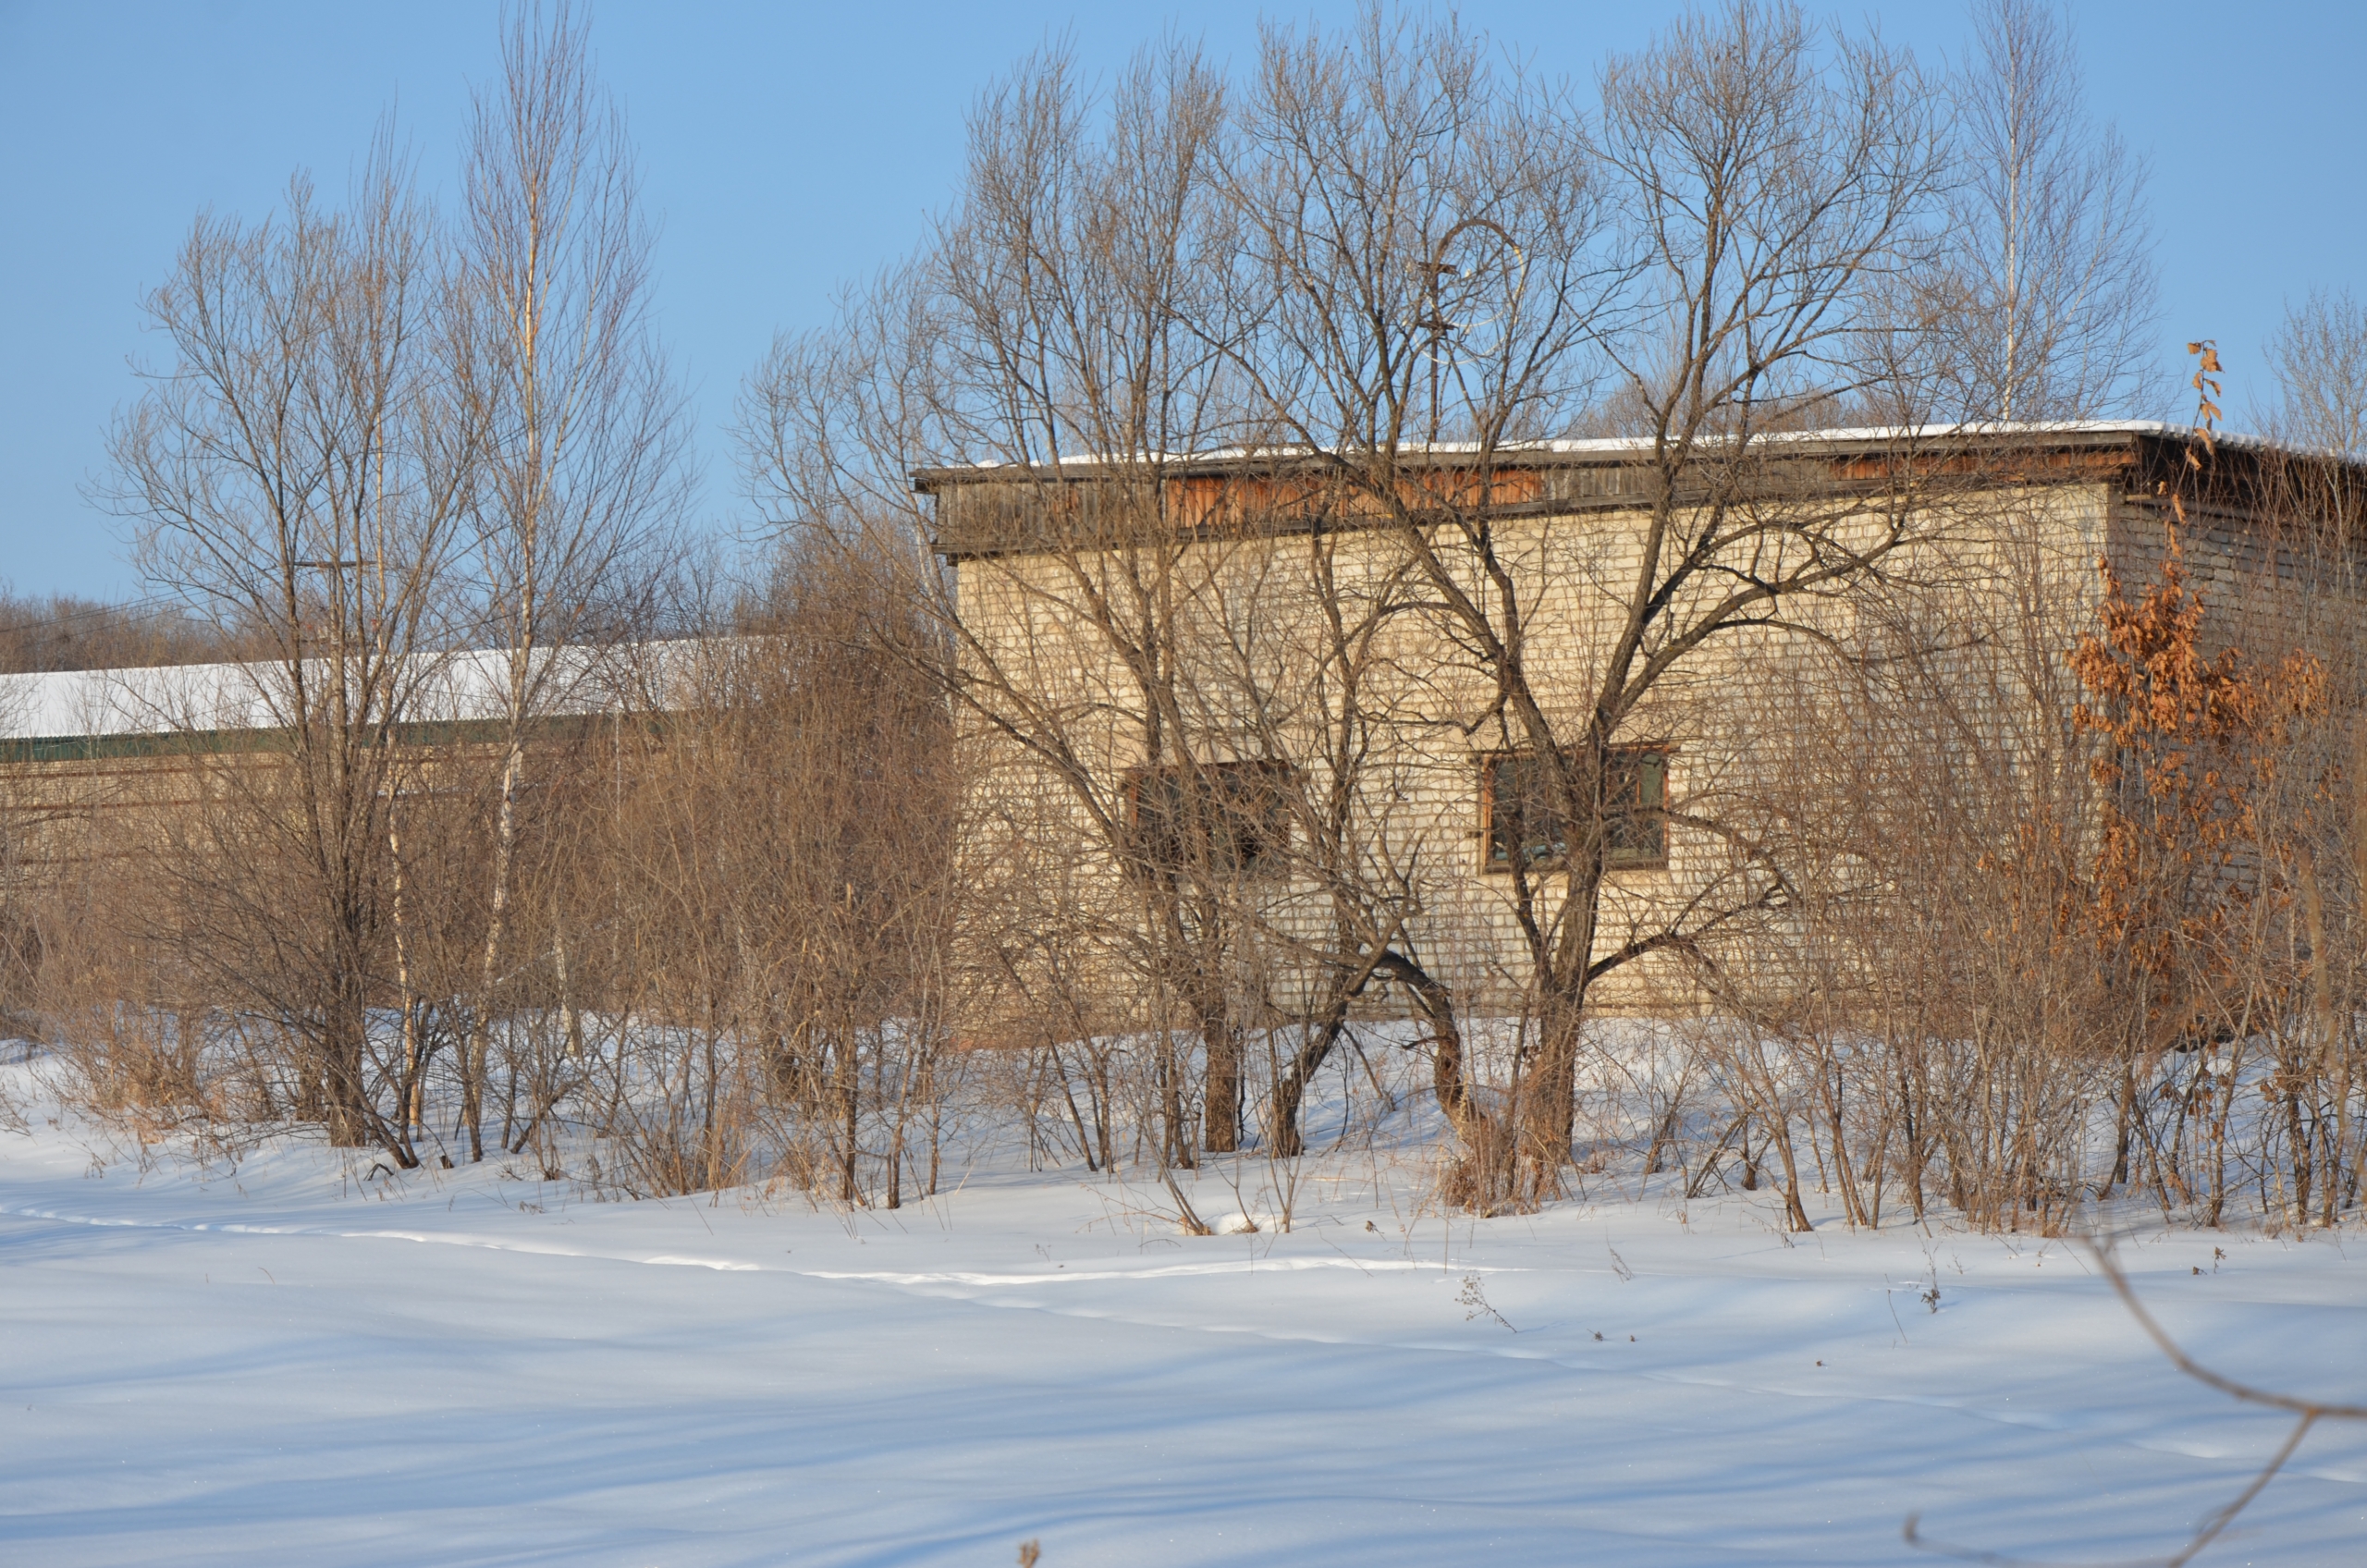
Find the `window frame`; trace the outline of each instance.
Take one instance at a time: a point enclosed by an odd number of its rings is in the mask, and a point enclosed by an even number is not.
[[[1616,816],[1606,816],[1606,837],[1615,839],[1623,823],[1633,825],[1648,839],[1641,845],[1605,844],[1605,872],[1666,871],[1670,864],[1668,834],[1668,779],[1675,747],[1664,741],[1616,743],[1608,749],[1615,767],[1619,758],[1635,758],[1636,798],[1634,804]],[[1485,874],[1509,876],[1514,865],[1509,845],[1500,845],[1496,808],[1499,781],[1505,766],[1537,755],[1531,747],[1484,752],[1479,757],[1479,818],[1478,833],[1481,868]],[[1526,863],[1530,875],[1560,873],[1567,869],[1566,848],[1530,856]]]
[[[1163,854],[1147,844],[1142,808],[1144,785],[1153,778],[1179,778],[1188,765],[1215,777],[1223,794],[1224,853],[1212,857],[1212,870],[1224,878],[1260,882],[1281,880],[1286,876],[1294,828],[1286,785],[1295,773],[1290,763],[1277,759],[1239,759],[1228,761],[1132,766],[1122,773],[1123,823],[1127,857],[1146,866],[1188,876],[1199,870],[1174,849]],[[1230,784],[1234,779],[1263,780],[1255,789],[1235,790]],[[1241,853],[1245,843],[1255,844],[1248,854]]]

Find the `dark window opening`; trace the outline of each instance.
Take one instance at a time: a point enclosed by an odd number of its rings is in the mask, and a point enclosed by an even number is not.
[[[1289,769],[1285,763],[1257,761],[1130,768],[1123,781],[1129,851],[1151,870],[1224,876],[1272,876],[1282,870],[1290,842]]]
[[[1560,866],[1568,853],[1568,817],[1541,760],[1535,753],[1510,753],[1485,758],[1481,777],[1481,811],[1489,869],[1509,870],[1515,851],[1531,870]],[[1660,868],[1667,864],[1665,798],[1668,751],[1661,746],[1622,746],[1610,749],[1604,783],[1604,863],[1613,869]]]

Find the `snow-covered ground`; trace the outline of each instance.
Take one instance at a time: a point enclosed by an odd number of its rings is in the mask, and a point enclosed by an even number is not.
[[[1020,1541],[1041,1539],[1044,1568],[1115,1564],[1834,1563],[1923,1562],[1899,1533],[1910,1511],[1934,1538],[2066,1562],[2157,1554],[2238,1488],[2287,1429],[2175,1374],[2071,1246],[1901,1225],[1862,1235],[1822,1215],[1814,1236],[1783,1237],[1772,1201],[1593,1197],[1531,1218],[1449,1222],[1420,1204],[1421,1170],[1365,1157],[1307,1163],[1291,1231],[1180,1236],[1163,1191],[1009,1171],[897,1213],[818,1211],[798,1197],[603,1204],[487,1166],[390,1180],[314,1145],[281,1142],[230,1169],[131,1152],[36,1102],[25,1133],[0,1133],[0,1562],[31,1564],[1011,1563]],[[2299,1391],[2367,1398],[2367,1238],[2170,1232],[2132,1220],[2120,1256],[2165,1324],[2222,1370]],[[2323,1564],[2367,1562],[2367,1431],[2324,1427],[2205,1562]],[[1212,1171],[1193,1193],[1210,1220],[1244,1205]],[[20,1108],[38,1096],[21,1066],[0,1071]]]

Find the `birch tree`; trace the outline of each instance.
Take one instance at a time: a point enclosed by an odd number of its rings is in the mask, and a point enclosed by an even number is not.
[[[1934,337],[1931,349],[1940,407],[1959,419],[2010,422],[2109,417],[2145,410],[2157,309],[2144,161],[2128,149],[2115,128],[2090,120],[2068,15],[2040,0],[1978,0],[1972,10],[1974,46],[1955,83],[1956,169],[1946,204],[1951,231],[1945,261],[1921,283]]]
[[[594,76],[587,22],[564,4],[513,10],[505,26],[500,80],[476,95],[465,150],[460,236],[464,263],[448,306],[455,377],[487,435],[484,460],[472,488],[480,635],[500,653],[498,773],[492,785],[491,855],[483,945],[462,1066],[462,1112],[473,1158],[482,1158],[481,1099],[511,914],[520,803],[534,724],[564,703],[587,665],[554,656],[561,647],[610,634],[627,616],[632,573],[684,496],[681,406],[653,330],[649,278],[653,234],[639,207],[637,174],[621,112]]]

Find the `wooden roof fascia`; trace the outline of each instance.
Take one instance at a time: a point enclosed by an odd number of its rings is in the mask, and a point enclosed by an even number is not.
[[[1037,521],[1040,532],[939,526],[931,539],[936,553],[953,563],[992,557],[1039,555],[1064,548],[1108,549],[1150,541],[1171,545],[1234,539],[1379,529],[1404,520],[1385,516],[1279,508],[1234,523],[1146,524],[1098,538]],[[1932,443],[1958,448],[1954,453],[1900,453],[1896,446],[1868,438],[1821,448],[1767,448],[1748,459],[1781,482],[1747,488],[1740,499],[1844,500],[1896,492],[1898,464],[1936,461],[1969,480],[1983,476],[1982,450],[1977,442]],[[2026,460],[1994,473],[1994,487],[2111,483],[2142,465],[2147,434],[2115,430],[2070,433],[2015,443],[2010,450]],[[1581,484],[1533,500],[1499,502],[1486,508],[1490,518],[1545,517],[1637,509],[1658,502],[1657,489],[1620,484],[1588,487]],[[916,471],[915,490],[943,499],[940,486],[965,489],[999,484],[1016,490],[1095,484],[1102,468]],[[1505,472],[1659,475],[1650,454],[1498,453],[1488,468]],[[1229,459],[1194,464],[1168,475],[1171,480],[1233,476],[1265,481],[1299,472],[1319,474],[1316,459],[1294,458],[1279,472],[1269,459]],[[1705,504],[1713,493],[1707,484],[1678,492],[1677,505]],[[1463,514],[1441,505],[1427,520],[1417,510],[1416,524],[1447,522]],[[1437,461],[1424,467],[1451,472],[1485,454],[1460,454],[1461,462]]]

